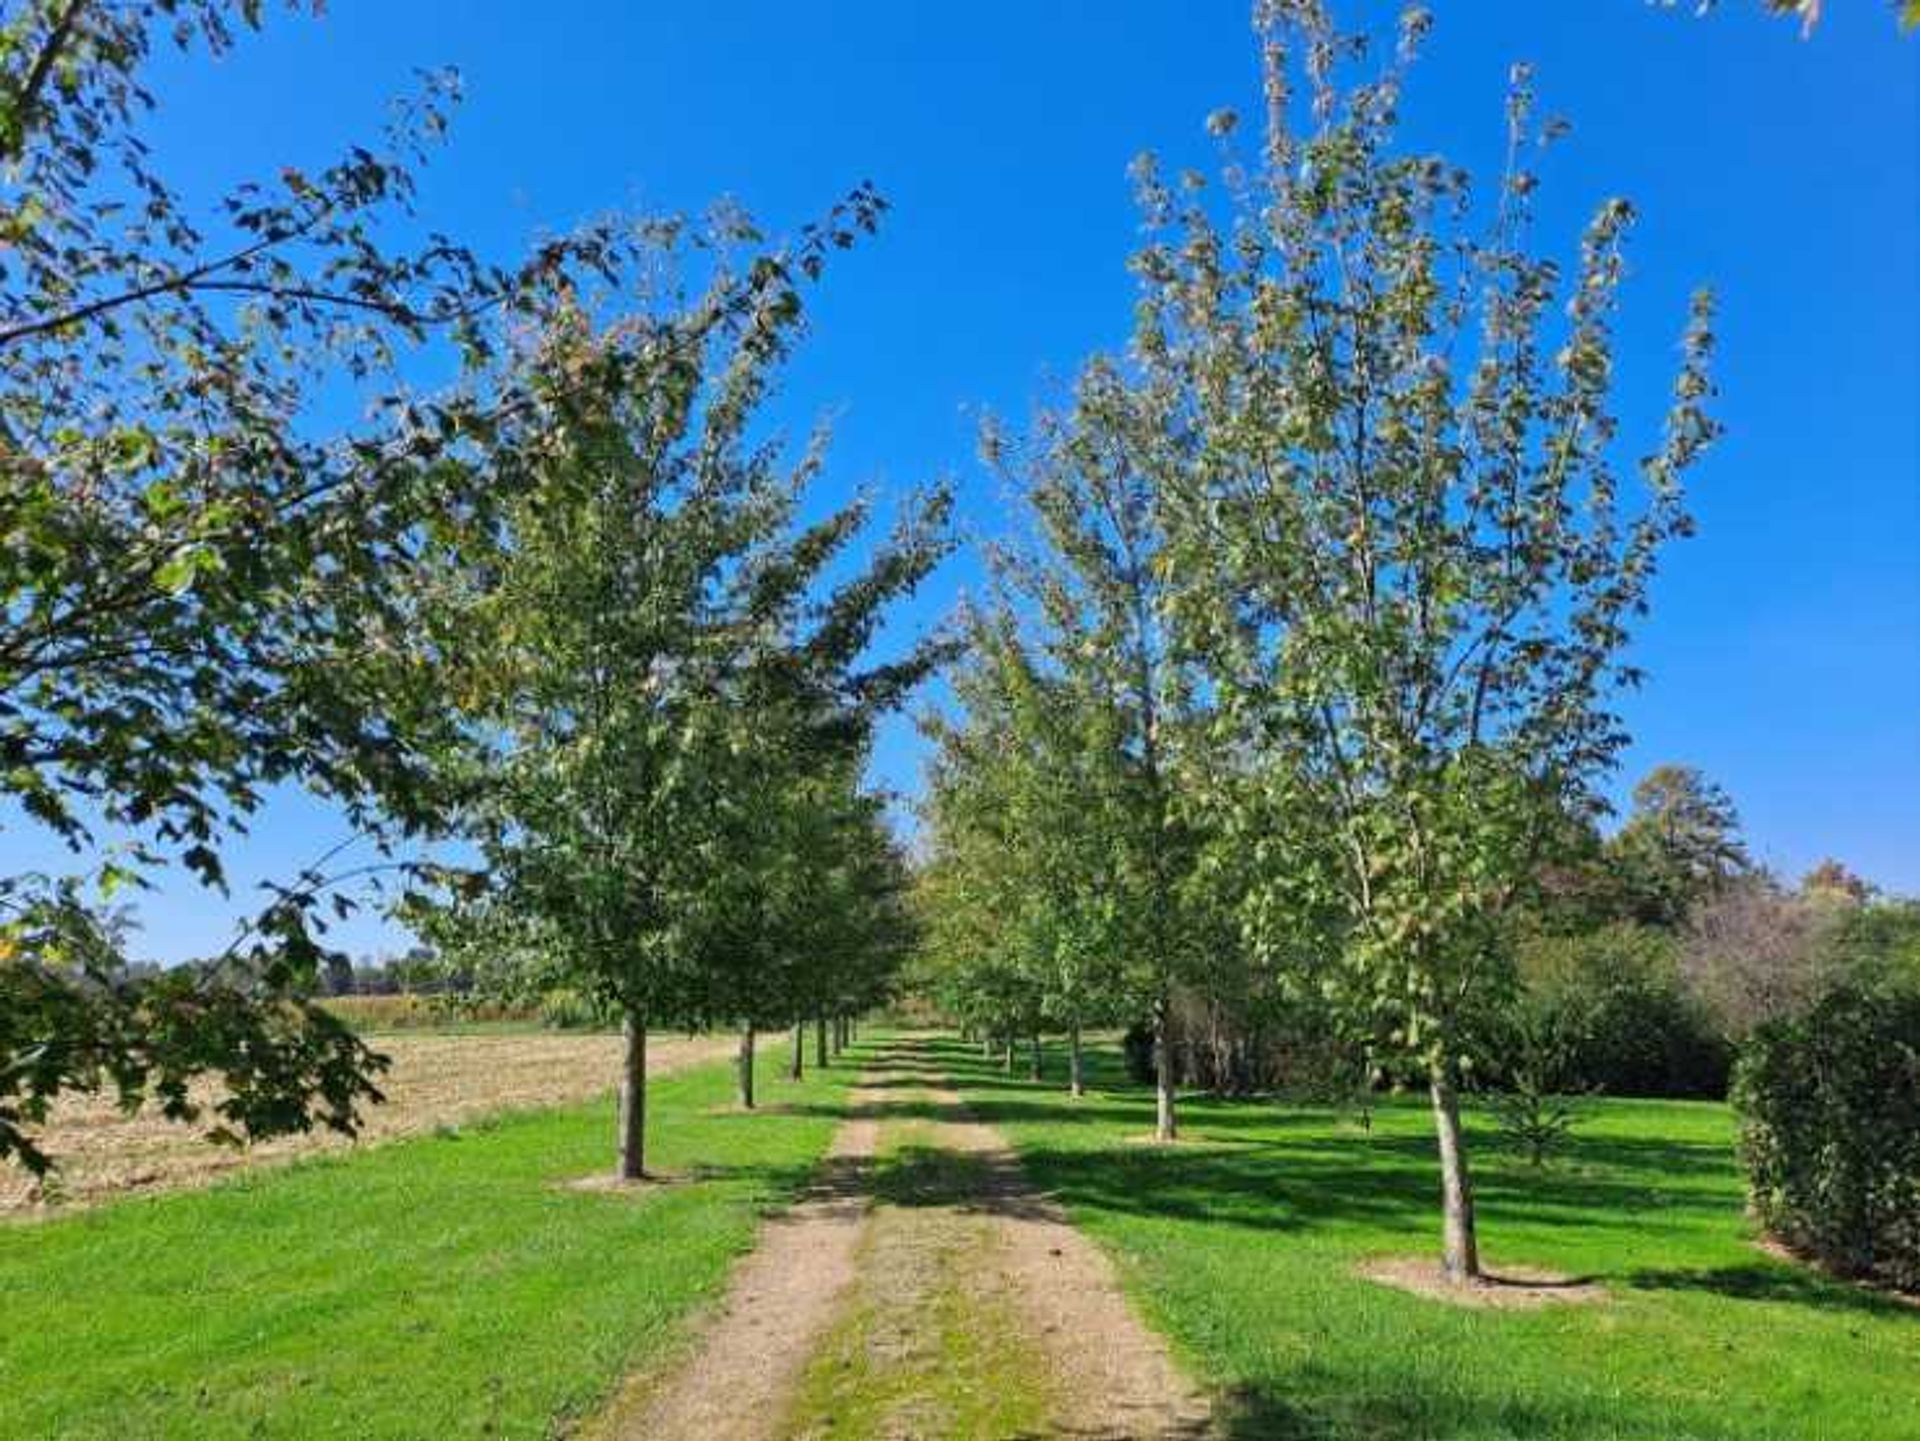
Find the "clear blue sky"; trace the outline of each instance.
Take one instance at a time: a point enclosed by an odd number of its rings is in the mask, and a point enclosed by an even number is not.
[[[814,309],[815,332],[790,374],[777,419],[796,434],[823,411],[838,416],[832,488],[955,477],[974,529],[995,530],[997,486],[973,460],[980,411],[1021,418],[1090,351],[1124,340],[1132,292],[1123,264],[1138,234],[1124,169],[1142,148],[1203,167],[1212,155],[1201,120],[1220,104],[1255,109],[1257,71],[1242,0],[979,0],[963,5],[823,0],[815,4],[331,2],[322,21],[277,20],[220,64],[163,65],[153,137],[165,165],[194,189],[324,160],[345,142],[375,134],[386,102],[419,66],[459,66],[469,97],[424,184],[426,220],[506,257],[534,236],[611,208],[692,209],[729,194],[777,230],[802,223],[863,177],[875,181],[895,207],[881,236],[834,267]],[[1832,853],[1887,887],[1920,893],[1920,200],[1916,185],[1920,40],[1901,41],[1880,0],[1837,0],[1811,41],[1741,0],[1705,20],[1631,0],[1436,0],[1437,30],[1406,104],[1407,137],[1487,172],[1499,150],[1503,80],[1513,59],[1534,61],[1543,102],[1575,125],[1547,165],[1541,238],[1570,254],[1581,221],[1603,195],[1625,194],[1641,209],[1620,354],[1628,455],[1651,441],[1689,288],[1710,282],[1721,294],[1725,441],[1696,475],[1701,535],[1672,554],[1637,652],[1652,679],[1626,706],[1635,739],[1623,780],[1664,759],[1696,763],[1733,792],[1758,855],[1791,874]],[[146,950],[170,959],[224,943],[233,909],[182,884],[145,902]],[[337,822],[299,801],[274,806],[236,859],[240,876],[282,869],[338,837]],[[878,761],[882,780],[912,790],[920,761],[910,727],[890,730]],[[942,574],[907,624],[932,625],[978,572],[963,559]],[[1394,6],[1349,2],[1345,16],[1387,22]],[[369,923],[345,937],[362,950],[392,939]],[[9,830],[4,860],[43,854]]]

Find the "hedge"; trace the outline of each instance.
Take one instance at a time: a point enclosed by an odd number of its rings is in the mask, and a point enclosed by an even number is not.
[[[1831,994],[1803,1017],[1762,1026],[1743,1049],[1734,1074],[1733,1099],[1741,1117],[1741,1149],[1755,1214],[1771,1233],[1792,1248],[1812,1255],[1840,1274],[1875,1280],[1904,1290],[1920,1292],[1920,988],[1843,989]]]

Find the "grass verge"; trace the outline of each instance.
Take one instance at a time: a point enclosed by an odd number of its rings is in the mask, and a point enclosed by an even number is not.
[[[731,1069],[714,1063],[652,1083],[652,1163],[668,1171],[699,1171],[699,1181],[635,1194],[584,1194],[559,1184],[613,1164],[614,1123],[611,1101],[503,1117],[354,1155],[319,1157],[196,1192],[128,1201],[49,1223],[0,1231],[0,1437],[543,1436],[592,1408],[617,1378],[671,1344],[683,1316],[722,1287],[731,1261],[749,1245],[761,1211],[790,1197],[826,1149],[856,1057],[796,1084],[784,1078],[784,1052],[762,1055],[761,1096],[781,1109],[754,1116],[727,1112]]]
[[[1032,1177],[1115,1256],[1130,1294],[1220,1398],[1229,1436],[1286,1438],[1904,1438],[1920,1437],[1920,1311],[1760,1254],[1752,1244],[1725,1106],[1682,1102],[1600,1100],[1561,1163],[1538,1172],[1505,1147],[1486,1116],[1469,1116],[1487,1263],[1536,1266],[1597,1280],[1610,1294],[1603,1304],[1524,1311],[1470,1311],[1384,1288],[1354,1274],[1367,1258],[1432,1251],[1437,1245],[1437,1168],[1425,1105],[1386,1101],[1368,1132],[1330,1112],[1255,1102],[1185,1099],[1182,1143],[1163,1149],[1137,1141],[1152,1122],[1151,1093],[1128,1084],[1110,1048],[1094,1055],[1094,1093],[1075,1103],[1058,1086],[1007,1077],[972,1048],[946,1041],[937,1051],[974,1111],[1010,1136]],[[1064,1076],[1062,1057],[1049,1054],[1049,1074]]]

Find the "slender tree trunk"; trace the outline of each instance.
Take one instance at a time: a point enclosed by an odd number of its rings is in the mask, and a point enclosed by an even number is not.
[[[755,1104],[754,1077],[756,1031],[752,1022],[748,1022],[742,1029],[739,1046],[738,1071],[737,1081],[739,1103],[745,1109],[753,1109]]]
[[[1001,1061],[1003,1072],[1010,1075],[1014,1068],[1015,1042],[1013,1034],[1010,1030],[1003,1040]]]
[[[806,1025],[804,1021],[796,1022],[793,1033],[793,1042],[789,1073],[790,1079],[798,1081],[804,1078],[804,1059],[806,1035]]]
[[[993,1051],[992,1039],[990,1035],[983,1034],[980,1041],[982,1059],[990,1059]]]
[[[1032,1036],[1030,1055],[1029,1080],[1040,1081],[1043,1077],[1043,1040],[1040,1032],[1036,1030]]]
[[[637,1180],[645,1177],[646,1045],[646,1022],[638,1008],[628,1006],[623,1015],[624,1058],[619,1093],[619,1146],[617,1175],[622,1180]]]
[[[817,1068],[826,1068],[829,1062],[828,1025],[827,1020],[823,1014],[815,1019],[815,1037],[816,1041],[815,1060]]]
[[[836,1014],[833,1018],[831,1039],[833,1053],[836,1057],[844,1050],[845,1042],[845,1019],[843,1015]]]
[[[1154,1034],[1154,1056],[1156,1075],[1156,1141],[1171,1142],[1177,1138],[1177,1125],[1174,1082],[1174,1062],[1169,998],[1163,994],[1156,1003],[1153,1016]]]
[[[1084,1096],[1084,1080],[1082,1038],[1080,1025],[1076,1019],[1069,1027],[1069,1089],[1071,1097],[1078,1098]]]
[[[1464,1284],[1481,1277],[1472,1184],[1462,1135],[1458,1097],[1442,1063],[1435,1063],[1430,1074],[1430,1088],[1441,1162],[1443,1207],[1443,1264],[1447,1279],[1454,1284]]]

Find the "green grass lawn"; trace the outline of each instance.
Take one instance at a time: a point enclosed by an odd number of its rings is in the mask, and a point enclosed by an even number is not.
[[[782,1077],[786,1049],[763,1052],[762,1105],[793,1104],[788,1113],[730,1114],[731,1069],[715,1063],[653,1083],[653,1163],[666,1168],[714,1167],[704,1178],[635,1195],[573,1192],[553,1184],[612,1168],[614,1131],[611,1103],[525,1113],[441,1134],[241,1177],[211,1190],[127,1201],[57,1222],[0,1228],[0,1437],[546,1436],[558,1420],[590,1409],[619,1375],[674,1341],[677,1322],[723,1283],[731,1261],[749,1244],[760,1210],[789,1196],[824,1150],[853,1060],[797,1086]]]
[[[1487,1265],[1529,1264],[1598,1279],[1612,1295],[1601,1305],[1522,1312],[1470,1311],[1384,1288],[1352,1274],[1360,1259],[1437,1248],[1437,1169],[1425,1104],[1391,1100],[1376,1113],[1371,1135],[1330,1113],[1260,1102],[1185,1101],[1183,1143],[1167,1150],[1139,1143],[1151,1126],[1151,1093],[1126,1085],[1114,1052],[1096,1055],[1096,1092],[1076,1104],[1055,1089],[1004,1075],[973,1048],[946,1041],[938,1051],[981,1118],[1004,1127],[1031,1171],[1116,1258],[1142,1312],[1172,1338],[1188,1367],[1227,1398],[1232,1434],[1245,1437],[1920,1438],[1920,1311],[1769,1258],[1750,1245],[1727,1108],[1710,1103],[1599,1101],[1563,1161],[1540,1173],[1506,1149],[1484,1115],[1469,1118]]]

